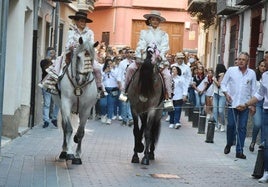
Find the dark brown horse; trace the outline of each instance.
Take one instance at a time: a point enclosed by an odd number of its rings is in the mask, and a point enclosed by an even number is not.
[[[149,165],[149,159],[154,160],[154,152],[157,141],[160,133],[160,129],[163,104],[163,83],[162,78],[158,70],[157,66],[152,63],[152,58],[153,53],[147,49],[147,57],[141,65],[138,70],[135,74],[129,86],[128,91],[128,96],[130,103],[134,124],[133,134],[135,139],[134,150],[134,154],[132,158],[132,163],[139,163],[139,159],[138,154],[144,151],[144,156],[141,163],[145,165]],[[144,150],[143,138],[145,136],[145,148]],[[139,119],[140,117],[141,124],[139,124]]]

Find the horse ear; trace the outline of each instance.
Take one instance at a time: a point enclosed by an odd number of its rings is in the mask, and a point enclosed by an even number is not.
[[[83,38],[81,36],[79,39],[79,43],[80,45],[83,44]]]
[[[93,46],[94,48],[98,46],[99,44],[98,40],[97,42],[95,42]]]

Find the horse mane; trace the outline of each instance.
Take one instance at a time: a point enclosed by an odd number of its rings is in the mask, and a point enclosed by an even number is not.
[[[139,82],[140,88],[140,93],[142,93],[142,95],[146,97],[150,97],[154,92],[153,79],[154,70],[154,66],[152,63],[152,52],[148,51],[149,46],[148,48],[147,46],[147,54],[146,58],[142,64],[142,65],[140,68]]]

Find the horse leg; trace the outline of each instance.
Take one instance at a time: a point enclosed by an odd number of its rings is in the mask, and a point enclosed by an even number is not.
[[[149,152],[149,147],[151,144],[151,131],[153,123],[153,118],[148,117],[150,118],[147,119],[146,117],[146,120],[142,121],[142,122],[145,127],[144,131],[145,143],[144,157],[142,159],[141,163],[144,165],[149,165],[149,159],[150,161]]]
[[[72,136],[73,129],[71,125],[70,119],[69,117],[65,118],[63,116],[62,123],[63,133],[64,135],[63,140],[62,151],[59,157],[61,159],[72,160],[74,157],[73,153],[71,149],[71,134]]]
[[[77,142],[76,154],[75,152],[75,157],[72,161],[72,165],[73,164],[79,165],[82,164],[81,155],[81,151],[82,153],[81,148],[82,140],[84,136],[85,131],[85,127],[87,120],[87,116],[90,114],[80,113],[79,114],[80,123],[76,133],[73,139],[76,144]]]
[[[139,128],[138,121],[138,117],[137,115],[133,115],[133,119],[134,125],[133,129],[134,141],[135,142],[134,145],[134,155],[132,157],[132,161],[130,162],[135,163],[139,163],[139,160],[138,153],[140,153],[144,150],[144,146],[141,141],[142,140],[142,136]]]

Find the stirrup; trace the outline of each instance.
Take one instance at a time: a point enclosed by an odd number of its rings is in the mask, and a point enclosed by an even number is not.
[[[125,102],[127,102],[128,98],[125,94],[121,93],[119,97],[119,100]]]
[[[169,99],[167,100],[165,100],[164,103],[164,110],[167,111],[173,111],[174,110],[173,101]]]

